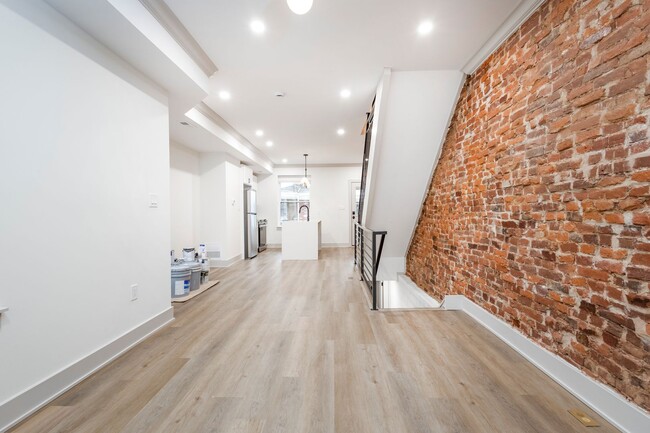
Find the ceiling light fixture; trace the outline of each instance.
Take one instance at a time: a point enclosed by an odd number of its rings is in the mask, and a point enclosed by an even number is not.
[[[429,34],[433,29],[433,23],[430,21],[424,21],[419,24],[419,25],[417,29],[418,33],[423,36],[424,35]]]
[[[262,137],[264,135],[264,131],[262,130],[257,130],[256,129],[255,134],[258,137]]]
[[[267,147],[272,147],[274,143],[272,143],[274,142],[270,140],[266,142]]]
[[[344,89],[340,91],[340,96],[345,99],[349,98],[351,95],[351,91],[348,89]]]
[[[282,161],[283,163],[287,163],[289,161],[285,158],[283,158]]]
[[[287,0],[287,4],[291,11],[298,15],[303,15],[310,11],[313,4],[313,0]]]
[[[305,159],[304,172],[304,176],[301,181],[301,184],[306,188],[310,188],[310,182],[307,175],[307,160],[308,154],[303,154]]]
[[[254,33],[259,35],[264,33],[266,29],[265,23],[258,19],[251,21],[250,26],[251,31]]]
[[[231,95],[230,92],[224,90],[219,92],[218,95],[222,100],[229,100],[231,99]]]
[[[345,134],[345,130],[343,128],[339,128],[337,131],[337,133],[340,137],[341,136]]]

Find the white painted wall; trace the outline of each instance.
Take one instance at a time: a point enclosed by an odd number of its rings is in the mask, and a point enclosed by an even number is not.
[[[404,272],[404,259],[428,186],[430,178],[437,162],[440,151],[465,75],[459,71],[393,71],[384,75],[380,85],[382,93],[376,127],[376,136],[372,144],[370,166],[370,181],[368,185],[364,224],[374,230],[384,230],[388,232],[383,250],[382,263],[389,268],[389,274]],[[396,276],[386,276],[392,280]]]
[[[221,253],[220,262],[228,262],[240,258],[243,253],[243,236],[242,232],[243,222],[243,186],[239,161],[224,153],[205,153],[200,155],[200,233],[199,242],[217,246]]]
[[[243,186],[241,174],[240,161],[228,158],[225,165],[226,185],[226,201],[225,205],[226,215],[226,232],[225,236],[226,242],[226,256],[230,261],[234,258],[243,257],[243,221],[244,217],[243,212]]]
[[[170,202],[171,224],[171,249],[175,250],[177,257],[182,257],[182,248],[191,247],[198,247],[200,227],[200,157],[198,153],[177,143],[172,143],[170,147]]]
[[[322,241],[324,245],[333,245],[348,246],[350,241],[350,227],[351,215],[349,191],[349,181],[359,181],[361,176],[361,166],[345,167],[307,167],[311,182],[310,207],[310,216],[312,220],[322,219]],[[304,169],[300,167],[280,167],[275,169],[273,174],[265,177],[260,176],[258,180],[258,219],[268,219],[267,238],[267,243],[273,246],[281,245],[281,230],[278,226],[279,214],[279,176],[290,176],[303,177]]]
[[[169,131],[167,106],[146,94],[0,4],[0,26],[5,43],[0,43],[0,128],[2,135],[0,150],[0,245],[0,274],[4,276],[0,289],[0,305],[10,308],[0,319],[0,414],[5,404],[31,388],[117,339],[150,319],[170,309],[169,268],[168,253],[170,242],[169,189]],[[148,207],[150,193],[158,194],[159,208]],[[139,283],[139,300],[131,302],[131,286]],[[0,429],[9,420],[0,415]]]

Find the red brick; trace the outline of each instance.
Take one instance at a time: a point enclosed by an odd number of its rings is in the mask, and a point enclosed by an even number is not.
[[[637,253],[632,256],[631,263],[638,265],[642,265],[645,266],[650,267],[650,254],[646,253]]]
[[[646,170],[646,171],[639,172],[632,175],[632,180],[639,182],[650,182],[650,170]]]
[[[627,250],[622,249],[614,250],[610,248],[604,248],[604,247],[600,249],[600,253],[603,258],[615,259],[620,260],[625,259],[627,256]]]
[[[623,200],[619,202],[617,207],[620,209],[625,210],[629,210],[639,208],[644,203],[644,199],[633,198],[629,198]]]

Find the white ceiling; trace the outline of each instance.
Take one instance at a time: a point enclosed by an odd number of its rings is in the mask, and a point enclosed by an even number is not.
[[[520,0],[315,0],[312,10],[304,16],[294,15],[282,0],[165,0],[174,13],[219,68],[211,80],[211,93],[204,102],[247,139],[270,157],[275,164],[282,164],[285,157],[289,164],[302,163],[302,153],[310,153],[309,163],[361,163],[363,140],[360,131],[383,68],[388,67],[399,70],[462,69],[520,4]],[[254,35],[249,28],[251,19],[261,19],[266,25],[265,35]],[[415,29],[425,19],[433,21],[435,28],[428,36],[420,36]],[[217,95],[220,90],[229,90],[232,100],[223,101]],[[338,95],[343,87],[351,90],[352,96],[345,101]],[[256,129],[263,129],[266,135],[261,138],[254,135]],[[347,132],[342,138],[335,133],[339,127]],[[274,97],[276,91],[286,92],[286,98]],[[274,146],[270,148],[265,145],[266,140],[273,140]]]

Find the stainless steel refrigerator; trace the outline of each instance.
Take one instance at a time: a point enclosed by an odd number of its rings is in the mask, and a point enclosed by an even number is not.
[[[255,257],[258,253],[258,227],[256,209],[256,191],[252,189],[246,189],[244,193],[245,197],[244,201],[245,205],[244,213],[245,235],[245,258],[249,259]]]

